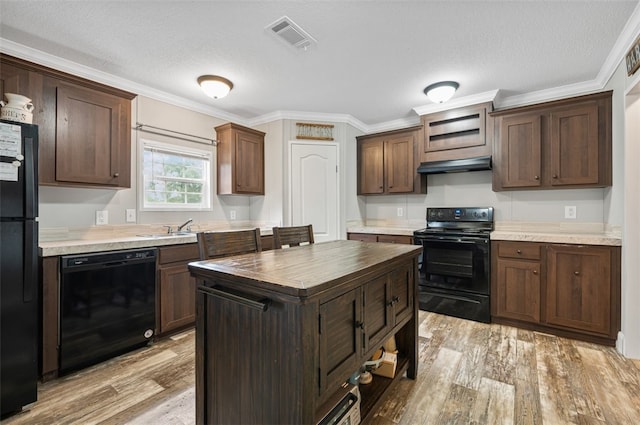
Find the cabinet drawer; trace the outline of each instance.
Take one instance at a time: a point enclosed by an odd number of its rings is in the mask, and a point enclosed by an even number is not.
[[[159,249],[159,264],[164,264],[182,261],[190,261],[199,259],[198,243],[192,243],[190,244],[185,244],[163,247]]]
[[[349,233],[348,235],[348,239],[351,240],[355,240],[365,242],[377,242],[377,235],[375,234],[361,233]]]
[[[392,243],[405,244],[412,244],[412,237],[410,236],[398,235],[378,235],[377,241],[380,242]]]
[[[541,260],[541,246],[533,243],[511,242],[500,242],[498,245],[498,257],[513,258],[535,260]]]

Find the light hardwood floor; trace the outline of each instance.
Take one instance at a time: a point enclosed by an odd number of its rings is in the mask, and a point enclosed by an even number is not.
[[[640,424],[640,361],[626,359],[611,348],[493,324],[488,325],[420,311],[419,371],[417,380],[401,380],[370,422],[376,424],[624,424]],[[194,331],[188,331],[148,347],[40,386],[39,399],[29,411],[10,417],[1,423],[8,425],[35,424],[122,424],[194,385]],[[195,415],[183,419],[187,424]]]

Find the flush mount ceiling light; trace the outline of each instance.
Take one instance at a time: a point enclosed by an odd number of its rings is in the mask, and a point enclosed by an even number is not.
[[[442,103],[448,101],[452,97],[459,86],[458,82],[450,81],[442,81],[430,85],[424,89],[424,92],[431,101],[435,103]]]
[[[233,83],[227,79],[219,76],[211,75],[204,75],[199,77],[198,77],[197,81],[206,95],[212,98],[217,99],[225,97],[230,91],[233,87]]]

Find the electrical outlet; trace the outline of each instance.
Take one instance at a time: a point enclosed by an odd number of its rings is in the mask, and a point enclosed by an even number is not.
[[[397,215],[398,217],[402,217],[404,214],[403,209],[402,207],[398,207],[397,210]]]
[[[568,219],[576,219],[577,215],[577,210],[576,206],[565,206],[565,218]]]
[[[235,210],[231,210],[230,213],[230,218],[231,220],[235,220],[236,218],[236,212]]]
[[[96,212],[96,225],[107,225],[108,223],[108,211],[106,210],[99,210],[97,211]]]
[[[126,222],[132,223],[136,222],[136,210],[134,209],[126,209]]]

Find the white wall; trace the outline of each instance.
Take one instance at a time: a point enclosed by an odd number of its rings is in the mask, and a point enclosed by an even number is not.
[[[366,220],[392,220],[394,225],[411,227],[416,225],[416,220],[424,222],[427,207],[468,206],[494,206],[495,221],[500,221],[575,222],[606,223],[605,213],[608,209],[608,198],[606,194],[612,189],[576,189],[492,192],[492,171],[477,171],[460,173],[428,175],[427,180],[427,195],[398,195],[362,197],[366,205]],[[564,219],[564,206],[577,206],[577,218],[573,220]],[[406,214],[402,217],[397,217],[397,207],[402,207]]]
[[[625,165],[624,174],[625,187],[624,194],[624,226],[622,256],[623,271],[622,276],[622,342],[618,347],[626,357],[640,359],[640,310],[637,305],[640,300],[640,156],[640,73],[636,78],[628,82],[630,91],[626,97]]]
[[[255,127],[267,133],[265,140],[265,164],[266,170],[265,197],[251,197],[251,220],[266,221],[283,225],[290,225],[291,221],[289,210],[288,176],[290,160],[287,148],[289,141],[296,140],[297,120],[278,120]],[[351,216],[356,215],[354,204],[357,204],[355,178],[355,136],[363,133],[346,123],[336,123],[323,121],[319,124],[333,124],[333,142],[339,144],[340,192],[340,202],[339,232],[342,238],[346,238],[346,222]],[[312,120],[304,120],[311,123],[316,122]]]
[[[132,130],[132,140],[131,155],[132,161],[131,188],[115,190],[40,186],[40,228],[64,227],[71,228],[85,228],[95,225],[95,210],[105,210],[109,211],[109,224],[125,224],[125,209],[137,209],[137,223],[142,224],[156,223],[167,224],[181,223],[192,217],[196,221],[230,221],[230,210],[236,211],[236,220],[252,220],[251,207],[252,198],[245,196],[216,196],[215,147],[182,140],[167,136],[161,136],[139,131]],[[138,161],[141,139],[146,139],[209,150],[213,152],[212,183],[212,210],[200,212],[156,212],[140,211],[138,203]],[[132,103],[132,125],[136,122],[211,139],[216,137],[214,127],[227,121],[145,97],[139,96]],[[276,211],[266,215],[269,217],[276,216],[280,213]]]
[[[285,170],[284,159],[284,151],[285,141],[283,132],[284,128],[284,122],[280,120],[257,126],[255,128],[266,133],[265,138],[265,196],[250,196],[250,219],[256,221],[262,221],[274,224],[283,225],[284,197],[284,174]]]

